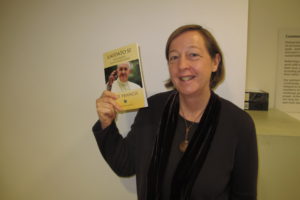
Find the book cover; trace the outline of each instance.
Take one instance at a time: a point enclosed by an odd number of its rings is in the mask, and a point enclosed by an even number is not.
[[[104,53],[103,55],[104,67],[104,71],[107,90],[114,92],[118,95],[117,103],[121,106],[124,111],[137,109],[148,106],[146,92],[144,85],[141,61],[139,50],[139,46],[136,43],[118,48]]]

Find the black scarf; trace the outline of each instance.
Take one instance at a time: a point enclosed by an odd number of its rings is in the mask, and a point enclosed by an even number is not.
[[[175,171],[172,182],[171,189],[170,199],[175,200],[189,200],[195,180],[196,180],[197,176],[201,170],[204,163],[217,126],[221,104],[218,96],[212,92],[207,106],[204,112],[200,122],[191,140],[187,149],[179,163]],[[157,200],[161,199],[161,185],[163,177],[167,164],[177,123],[177,119],[179,114],[179,102],[178,91],[173,91],[168,99],[162,115],[159,132],[156,138],[155,144],[148,173],[147,192],[147,200]]]

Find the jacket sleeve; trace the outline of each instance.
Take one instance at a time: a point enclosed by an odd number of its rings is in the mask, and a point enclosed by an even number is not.
[[[124,139],[120,133],[114,121],[111,125],[104,129],[102,129],[99,121],[97,121],[93,127],[93,132],[100,151],[103,157],[109,165],[114,172],[119,176],[126,177],[131,176],[135,174],[135,135],[131,130]]]
[[[231,183],[232,183],[231,194],[231,200],[256,200],[257,192],[257,185],[258,163],[258,155],[256,134],[255,127],[253,121],[250,116],[247,115],[243,124],[240,125],[240,131],[239,138],[235,154],[235,159]]]

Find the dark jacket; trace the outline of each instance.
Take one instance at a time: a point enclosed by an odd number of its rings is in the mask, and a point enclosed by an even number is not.
[[[192,199],[212,199],[225,200],[229,199],[234,200],[256,200],[257,171],[258,169],[257,146],[254,122],[248,114],[227,100],[221,98],[221,111],[218,126],[204,165],[196,180],[192,194]],[[145,199],[147,179],[147,174],[153,150],[155,135],[158,131],[164,104],[170,92],[164,92],[153,96],[148,99],[149,106],[138,111],[134,122],[128,135],[124,138],[120,135],[115,123],[113,123],[102,131],[99,121],[93,126],[93,131],[100,150],[104,158],[116,174],[120,176],[127,176],[136,175],[137,191],[139,200]]]

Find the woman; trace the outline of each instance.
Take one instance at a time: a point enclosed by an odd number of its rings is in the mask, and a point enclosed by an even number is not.
[[[257,168],[257,147],[255,129],[252,119],[242,110],[228,101],[216,95],[212,90],[223,80],[224,70],[222,53],[213,36],[205,29],[198,25],[185,25],[175,30],[169,37],[166,47],[166,56],[168,63],[170,79],[166,86],[175,88],[170,91],[154,95],[148,99],[149,107],[140,109],[132,126],[131,130],[125,138],[120,135],[114,121],[117,112],[122,109],[115,103],[116,95],[105,90],[96,103],[99,120],[93,128],[98,145],[103,156],[113,170],[120,176],[130,176],[136,174],[138,199],[142,200],[171,199],[194,199],[198,200],[205,199],[232,200],[239,199],[256,200]]]

